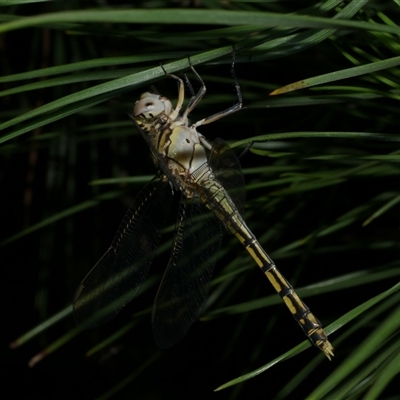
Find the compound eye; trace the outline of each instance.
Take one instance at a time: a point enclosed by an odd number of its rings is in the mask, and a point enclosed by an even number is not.
[[[159,95],[155,95],[150,93],[144,93],[141,99],[135,104],[133,112],[135,118],[139,115],[143,115],[147,119],[152,119],[156,117],[165,111],[165,106],[162,100],[161,101]]]

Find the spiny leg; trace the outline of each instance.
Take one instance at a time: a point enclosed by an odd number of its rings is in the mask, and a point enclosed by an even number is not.
[[[173,111],[170,115],[170,120],[175,120],[178,116],[182,107],[184,100],[185,95],[184,90],[184,83],[182,79],[175,75],[167,73],[165,69],[161,64],[160,66],[162,69],[166,76],[170,77],[178,81],[178,100],[176,105]]]
[[[241,91],[239,83],[234,69],[235,65],[235,50],[233,50],[232,55],[231,73],[233,77],[235,85],[236,95],[237,93],[238,102],[232,106],[227,109],[212,115],[201,120],[193,124],[193,128],[197,128],[199,126],[211,123],[216,121],[229,115],[242,109],[243,103]],[[192,69],[198,78],[202,82],[201,78],[199,76],[192,66]]]
[[[184,117],[187,117],[189,114],[197,105],[206,93],[206,86],[200,75],[197,72],[193,66],[191,62],[189,57],[188,56],[188,61],[191,69],[195,75],[197,80],[199,81],[201,85],[200,88],[196,94],[190,81],[186,74],[183,76],[185,76],[185,80],[188,86],[192,96],[184,113]]]
[[[247,145],[246,147],[238,157],[240,159],[244,157],[249,151],[253,145],[255,141],[253,140],[251,140]]]
[[[187,76],[187,74],[184,74],[184,76],[186,84],[187,85],[191,95],[191,99],[190,98],[189,103],[190,105],[190,100],[194,97],[196,96],[196,94],[193,88],[193,86],[190,81],[190,80]]]

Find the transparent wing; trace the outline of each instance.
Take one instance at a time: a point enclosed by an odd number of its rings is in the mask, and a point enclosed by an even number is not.
[[[83,280],[76,293],[73,306],[76,323],[87,328],[95,327],[115,317],[127,303],[135,297],[148,272],[159,242],[160,235],[166,216],[170,211],[169,207],[172,194],[170,186],[156,177],[144,187],[134,200],[123,220],[108,250]]]
[[[156,297],[152,317],[154,338],[158,346],[164,348],[172,346],[183,338],[191,326],[200,316],[207,298],[209,286],[216,261],[221,242],[221,227],[219,221],[209,212],[205,210],[198,199],[182,199],[178,215],[174,245],[169,262]]]
[[[209,157],[209,164],[214,172],[216,180],[224,187],[238,209],[239,213],[242,214],[244,210],[245,198],[245,183],[239,160],[235,154],[229,146],[224,140],[218,138],[214,140]]]

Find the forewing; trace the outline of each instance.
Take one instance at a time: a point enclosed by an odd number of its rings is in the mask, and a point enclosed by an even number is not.
[[[214,140],[209,157],[209,164],[214,173],[215,177],[228,193],[231,198],[238,209],[239,213],[243,214],[245,201],[245,183],[239,160],[227,143],[221,139],[218,138]]]
[[[171,189],[167,183],[162,181],[157,178],[146,185],[134,200],[123,220],[112,242],[111,246],[83,280],[76,293],[73,306],[75,321],[86,328],[94,327],[108,321],[116,316],[126,304],[134,298],[146,277],[158,245],[161,232],[166,216],[170,211]]]
[[[219,221],[201,205],[198,199],[182,199],[179,210],[173,247],[169,263],[164,275],[155,300],[152,319],[155,341],[159,347],[164,348],[172,346],[183,338],[191,326],[199,317],[203,309],[208,294],[209,286],[221,241],[221,227]]]

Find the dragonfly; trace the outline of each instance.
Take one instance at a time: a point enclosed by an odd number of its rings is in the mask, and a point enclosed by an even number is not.
[[[176,194],[180,196],[171,255],[157,292],[152,311],[152,324],[155,341],[160,348],[168,348],[181,340],[201,314],[207,298],[208,291],[221,242],[222,230],[235,235],[276,290],[310,341],[330,359],[333,355],[333,348],[320,322],[295,292],[294,288],[284,277],[248,227],[242,216],[244,201],[244,181],[239,161],[231,148],[221,139],[215,139],[212,144],[197,129],[201,126],[214,122],[240,110],[243,104],[241,90],[234,70],[235,60],[233,55],[231,71],[234,80],[238,102],[227,109],[190,124],[188,117],[206,93],[206,85],[189,60],[191,70],[200,84],[199,91],[195,92],[187,76],[182,79],[163,70],[166,75],[178,82],[178,99],[174,108],[169,99],[157,93],[145,92],[134,105],[132,119],[151,151],[158,173],[137,195],[124,218],[108,250],[84,278],[77,290],[73,305],[75,322],[85,328],[95,327],[112,319],[136,296],[148,273],[158,247],[165,219],[170,212],[171,200]],[[189,88],[191,96],[184,109],[185,82]]]

